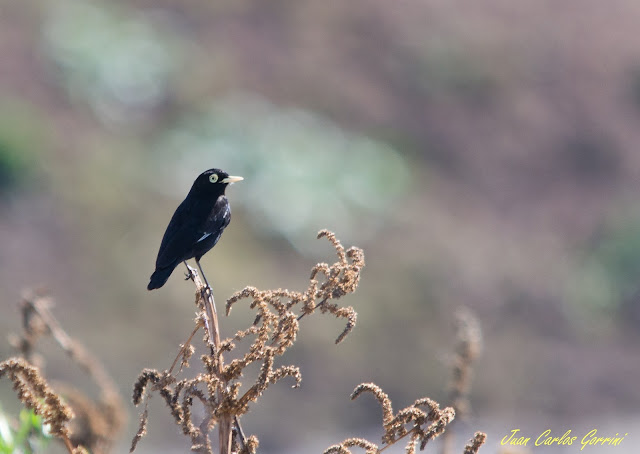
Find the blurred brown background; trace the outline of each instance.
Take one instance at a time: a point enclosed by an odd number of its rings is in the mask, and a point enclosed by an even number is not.
[[[508,0],[350,1],[65,1],[0,0],[0,333],[16,331],[20,320],[16,305],[24,288],[45,285],[57,301],[55,312],[68,331],[104,360],[127,398],[142,367],[167,368],[192,327],[192,284],[182,281],[180,269],[160,291],[145,291],[165,225],[199,172],[214,166],[246,178],[228,190],[234,218],[217,247],[202,260],[219,304],[241,287],[304,289],[312,264],[333,259],[331,247],[314,239],[319,228],[333,229],[346,246],[364,247],[367,263],[359,291],[343,301],[358,311],[358,327],[338,348],[332,344],[343,325],[333,320],[305,319],[299,340],[288,361],[302,366],[303,389],[291,391],[285,383],[270,389],[245,420],[245,431],[258,435],[264,453],[319,452],[350,434],[377,437],[380,413],[372,398],[350,402],[347,395],[361,381],[374,381],[388,392],[399,409],[426,395],[446,404],[450,354],[454,346],[453,312],[464,304],[476,312],[484,330],[485,352],[476,370],[472,394],[473,420],[458,427],[461,445],[476,429],[490,432],[486,452],[496,452],[501,438],[517,427],[534,438],[547,427],[561,433],[595,427],[605,436],[628,432],[628,439],[619,447],[590,448],[590,452],[632,452],[640,421],[640,189],[640,3],[632,0],[512,2]],[[152,400],[149,437],[141,442],[138,452],[184,452],[189,447],[159,401]],[[48,376],[82,378],[62,356],[48,363]],[[228,336],[252,319],[241,312],[224,321]],[[132,408],[122,451],[134,433],[138,410]],[[3,407],[13,403],[7,383],[0,384]],[[7,342],[1,342],[2,359],[12,354]],[[579,451],[575,446],[556,448],[558,452]]]

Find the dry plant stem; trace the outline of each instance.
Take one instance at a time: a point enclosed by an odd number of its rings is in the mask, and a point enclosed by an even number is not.
[[[417,443],[422,451],[427,443],[442,434],[455,417],[455,411],[450,407],[441,409],[438,403],[426,397],[417,400],[411,405],[401,410],[394,415],[391,401],[386,393],[378,386],[373,383],[360,383],[351,394],[352,401],[365,392],[372,393],[382,408],[384,433],[382,437],[382,442],[385,446],[379,448],[375,444],[363,439],[348,439],[325,450],[325,454],[332,453],[350,453],[349,447],[357,446],[366,449],[367,454],[374,454],[382,452],[399,441],[410,435],[410,439],[405,449],[406,454],[415,454]],[[410,429],[406,427],[409,423],[413,425]]]
[[[237,432],[240,438],[240,442],[243,449],[246,447],[247,440],[244,432],[240,423],[239,419],[236,415],[234,418],[234,422],[236,429]]]
[[[487,437],[486,433],[480,432],[476,432],[471,440],[465,445],[465,449],[463,454],[476,454],[480,448],[485,442]]]
[[[7,375],[13,384],[19,399],[26,407],[32,409],[34,413],[41,416],[44,423],[49,425],[51,435],[62,439],[70,454],[74,453],[74,447],[69,438],[69,431],[68,424],[74,416],[72,409],[60,398],[41,375],[40,370],[29,363],[24,358],[14,357],[0,363],[0,379]]]
[[[220,345],[220,340],[219,327],[216,309],[212,291],[210,287],[203,284],[196,270],[190,267],[185,263],[187,270],[187,279],[191,279],[194,283],[199,294],[196,294],[196,303],[200,309],[204,309],[206,313],[205,324],[205,328],[207,332],[207,341],[211,349],[212,355],[215,355]]]
[[[312,307],[311,312],[304,312],[300,315],[297,317],[297,321],[299,321],[306,315],[310,313],[323,306],[327,300],[327,298],[326,298],[316,305]]]
[[[221,340],[218,317],[211,291],[202,281],[195,269],[190,268],[187,277],[195,283],[195,302],[198,309],[196,324],[205,327],[204,339],[207,353],[200,357],[205,370],[192,378],[177,379],[170,371],[161,372],[153,369],[143,369],[133,387],[133,402],[136,406],[145,401],[145,411],[142,416],[138,433],[132,442],[131,451],[135,450],[136,444],[145,433],[147,418],[146,403],[152,392],[160,394],[183,433],[191,438],[193,452],[213,454],[209,433],[217,423],[219,432],[219,453],[228,454],[232,448],[244,454],[255,454],[259,441],[253,434],[246,439],[237,418],[248,412],[251,404],[257,401],[268,387],[287,377],[295,379],[294,388],[300,387],[302,376],[296,365],[276,365],[275,361],[295,342],[299,327],[297,309],[306,315],[313,313],[331,314],[347,323],[335,342],[341,342],[356,324],[357,315],[352,307],[341,307],[334,301],[356,290],[364,260],[362,249],[353,247],[345,250],[333,233],[325,230],[318,233],[318,238],[327,238],[334,247],[339,260],[332,264],[318,263],[312,268],[307,289],[301,292],[284,289],[262,290],[249,286],[231,296],[226,303],[227,316],[234,304],[241,300],[248,301],[250,308],[257,312],[254,320],[248,328],[239,331],[232,337]],[[261,364],[254,383],[245,390],[239,380],[247,366],[256,363]],[[251,342],[247,351],[230,360],[229,355],[241,341]],[[182,363],[186,364],[194,349],[189,345],[194,333],[181,349]],[[194,424],[193,403],[202,404],[206,417]],[[227,355],[228,364],[223,363],[223,355]],[[178,366],[175,360],[171,372]]]
[[[482,334],[479,322],[474,314],[467,308],[462,307],[456,312],[457,338],[453,368],[453,374],[451,384],[451,404],[460,417],[465,417],[469,412],[469,395],[473,370],[473,365],[481,353],[482,349]]]
[[[90,398],[73,386],[62,383],[58,384],[58,391],[65,396],[67,403],[76,412],[76,417],[70,424],[69,441],[71,445],[81,445],[98,454],[106,452],[114,442],[126,419],[126,413],[122,399],[115,383],[99,360],[84,348],[82,344],[68,335],[51,312],[53,300],[41,291],[27,291],[23,295],[20,305],[23,321],[23,331],[15,344],[26,360],[38,360],[34,355],[37,340],[51,336],[74,363],[88,374],[98,387],[100,392],[98,400]]]
[[[196,286],[196,300],[199,307],[204,307],[206,313],[206,317],[204,321],[207,333],[206,338],[211,350],[212,356],[216,356],[220,349],[221,344],[219,326],[216,308],[211,288],[204,285],[196,272],[188,267],[189,271],[189,276]],[[231,450],[232,432],[233,417],[228,414],[222,414],[218,422],[219,442],[219,450],[220,454],[230,454]],[[222,401],[224,394],[224,388],[227,382],[223,378],[223,368],[224,364],[220,353],[220,358],[217,364],[217,370],[215,371],[219,379],[218,391],[218,398]],[[201,431],[203,438],[207,439],[208,427],[211,418],[207,416],[203,422],[204,426],[201,426]]]
[[[87,371],[102,387],[106,395],[120,395],[115,384],[102,365],[96,361],[76,342],[63,330],[57,320],[49,310],[50,303],[48,299],[43,297],[35,298],[24,297],[23,303],[39,316],[55,340],[65,352],[69,356],[81,367]]]
[[[174,360],[167,374],[172,374],[173,370],[175,367],[178,361],[184,354],[187,348],[189,347],[194,336],[197,332],[203,325],[201,321],[198,321],[195,328],[187,340],[183,345],[178,354]]]
[[[69,452],[70,454],[74,454],[74,448],[70,440],[67,436],[63,436],[65,437],[62,437],[63,442],[66,448]]]
[[[398,438],[397,438],[396,442],[401,440],[406,437],[411,435],[417,431],[417,428],[412,428],[414,429],[409,430],[406,434]],[[389,444],[379,449],[378,450],[377,452],[379,453],[384,451],[392,446],[393,446],[393,444]]]
[[[482,332],[479,321],[470,309],[463,307],[456,311],[456,344],[450,388],[450,395],[451,405],[460,419],[465,419],[470,410],[469,395],[474,364],[482,352]],[[443,433],[441,454],[451,454],[453,450],[453,433],[451,429]]]

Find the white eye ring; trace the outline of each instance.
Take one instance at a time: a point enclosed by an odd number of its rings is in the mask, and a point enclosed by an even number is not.
[[[215,183],[217,182],[219,177],[218,174],[212,174],[211,176],[210,174],[209,180],[211,183]]]

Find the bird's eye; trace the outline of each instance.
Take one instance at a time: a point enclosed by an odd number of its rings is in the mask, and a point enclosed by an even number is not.
[[[211,176],[210,174],[209,181],[212,183],[216,183],[218,180],[218,174],[212,174]]]

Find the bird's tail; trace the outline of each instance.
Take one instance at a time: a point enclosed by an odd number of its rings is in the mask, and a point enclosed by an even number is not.
[[[151,274],[149,285],[148,283],[147,289],[150,290],[156,289],[161,287],[165,284],[169,277],[172,273],[175,267],[169,267],[167,268],[160,268],[156,269],[152,275]]]

